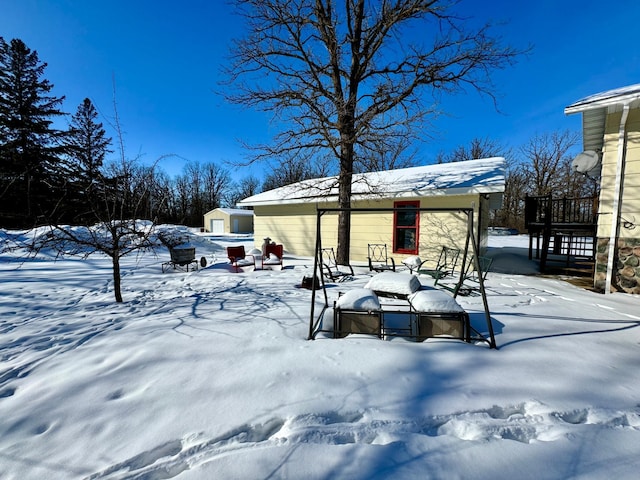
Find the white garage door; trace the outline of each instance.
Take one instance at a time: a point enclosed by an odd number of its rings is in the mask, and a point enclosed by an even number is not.
[[[213,234],[224,234],[224,220],[220,219],[211,219],[210,222],[210,229]]]

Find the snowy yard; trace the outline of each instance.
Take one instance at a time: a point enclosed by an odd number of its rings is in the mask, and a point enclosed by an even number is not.
[[[0,255],[0,479],[260,479],[299,478],[308,479],[502,479],[637,478],[640,453],[640,297],[622,294],[600,295],[559,280],[528,275],[535,270],[526,259],[525,238],[514,236],[491,237],[494,266],[487,279],[488,299],[499,350],[440,338],[418,343],[403,339],[382,340],[365,335],[336,340],[321,335],[314,341],[307,341],[311,292],[297,287],[312,270],[312,259],[285,257],[285,269],[232,273],[224,251],[231,243],[253,248],[253,239],[193,236],[198,258],[205,255],[210,265],[195,272],[161,271],[168,251],[123,259],[123,304],[114,303],[109,258],[101,257],[55,259],[44,254],[30,260],[19,251]],[[480,297],[459,297],[459,303],[469,312],[472,324],[483,332],[484,314]],[[359,267],[355,280],[329,287],[330,302],[342,291],[365,285],[372,275]],[[433,283],[429,277],[420,277],[425,286]]]

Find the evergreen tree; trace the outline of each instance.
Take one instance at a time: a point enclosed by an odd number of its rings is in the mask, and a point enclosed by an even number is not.
[[[101,169],[107,154],[113,152],[109,148],[112,141],[106,134],[103,124],[97,121],[98,113],[90,99],[85,98],[71,119],[69,134],[64,142],[68,156],[70,173],[82,184],[89,185],[100,177]]]
[[[94,196],[102,197],[104,193],[100,190],[104,187],[102,168],[106,154],[113,152],[109,148],[113,139],[107,136],[102,123],[97,121],[98,113],[90,99],[85,98],[71,119],[69,131],[63,143],[66,151],[66,163],[65,167],[68,184],[66,199],[58,206],[63,208],[63,215],[58,215],[57,218],[66,218],[81,222],[92,219],[86,218],[87,208]]]
[[[27,225],[32,224],[45,212],[45,206],[51,204],[52,189],[62,188],[61,179],[56,173],[62,150],[59,141],[63,134],[52,127],[52,119],[65,114],[59,109],[64,98],[50,95],[53,85],[43,77],[47,65],[39,60],[37,52],[30,50],[20,39],[13,39],[8,43],[0,36],[0,199],[0,217],[7,226]]]

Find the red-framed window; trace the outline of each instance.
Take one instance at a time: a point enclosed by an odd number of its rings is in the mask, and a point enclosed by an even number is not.
[[[399,201],[394,203],[394,208],[398,209],[394,212],[393,239],[393,252],[397,253],[418,255],[419,241],[419,216],[420,201]]]

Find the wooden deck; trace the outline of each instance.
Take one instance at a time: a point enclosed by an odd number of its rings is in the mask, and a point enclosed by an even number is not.
[[[526,196],[525,201],[525,225],[528,230],[530,238],[529,245],[529,258],[532,259],[535,250],[535,258],[540,260],[540,271],[544,273],[549,261],[564,262],[567,267],[577,259],[582,261],[586,260],[591,262],[595,261],[596,245],[597,209],[597,197],[563,198],[555,199],[550,195],[543,196]]]

